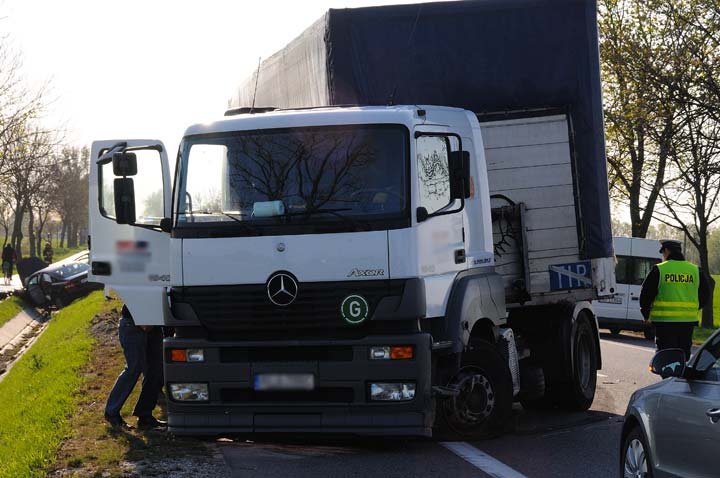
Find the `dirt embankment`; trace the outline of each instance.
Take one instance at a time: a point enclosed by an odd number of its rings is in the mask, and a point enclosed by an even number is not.
[[[82,371],[84,383],[79,393],[83,397],[76,412],[71,418],[71,435],[61,444],[55,466],[48,475],[52,477],[171,477],[175,478],[206,477],[229,477],[226,465],[213,443],[194,439],[178,438],[165,432],[144,432],[135,428],[128,431],[113,431],[103,420],[105,400],[117,376],[124,366],[124,357],[117,338],[117,329],[120,316],[120,305],[115,305],[109,312],[97,315],[91,322],[90,329],[95,341],[91,361]],[[135,418],[129,416],[139,393],[140,381],[121,412],[128,423],[135,427]],[[164,414],[164,397],[160,396],[160,409],[154,414],[162,418]]]

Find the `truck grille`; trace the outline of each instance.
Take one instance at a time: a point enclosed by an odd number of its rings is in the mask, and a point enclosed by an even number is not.
[[[276,339],[285,337],[290,338],[299,336],[340,337],[343,331],[356,331],[372,328],[370,320],[358,325],[349,324],[341,317],[341,304],[346,297],[353,294],[362,296],[368,302],[370,319],[380,300],[384,297],[395,296],[399,302],[405,285],[405,280],[385,280],[381,281],[362,281],[307,283],[299,283],[297,298],[291,305],[283,307],[275,305],[269,301],[265,284],[229,286],[198,286],[172,289],[172,303],[180,302],[188,304],[211,337],[226,338],[236,336],[246,339],[266,335]]]

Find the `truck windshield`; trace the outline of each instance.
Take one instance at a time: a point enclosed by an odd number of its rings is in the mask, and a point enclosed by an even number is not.
[[[407,227],[409,221],[407,172],[409,154],[407,128],[399,125],[359,125],[353,126],[250,131],[186,137],[182,144],[176,189],[175,208],[177,229],[207,230],[222,227],[231,235],[258,235],[365,230],[374,230]]]

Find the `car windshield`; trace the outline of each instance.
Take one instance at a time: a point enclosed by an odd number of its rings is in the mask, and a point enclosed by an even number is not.
[[[310,224],[340,224],[354,228],[362,221],[367,223],[408,217],[407,202],[408,133],[406,127],[395,125],[362,125],[350,127],[324,127],[282,130],[256,131],[186,138],[181,147],[181,158],[176,193],[177,227],[212,227],[219,226],[252,227],[256,233],[266,226],[283,229]]]

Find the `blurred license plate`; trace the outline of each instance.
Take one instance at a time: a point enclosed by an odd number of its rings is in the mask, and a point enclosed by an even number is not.
[[[267,373],[254,375],[254,389],[260,391],[291,390],[313,390],[315,387],[315,378],[313,374],[290,374]]]
[[[612,304],[622,304],[623,300],[622,296],[615,296],[611,298],[601,299],[597,302]]]

